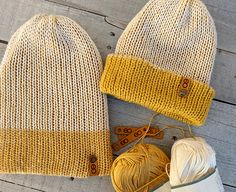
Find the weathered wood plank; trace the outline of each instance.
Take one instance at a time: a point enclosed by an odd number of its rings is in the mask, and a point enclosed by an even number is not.
[[[225,192],[236,192],[236,188],[228,186],[224,186]]]
[[[8,181],[0,180],[0,192],[43,192],[45,191],[40,190],[30,187],[25,187],[25,186],[14,183]]]
[[[35,14],[44,12],[45,13],[60,14],[68,16],[76,21],[88,32],[91,37],[95,42],[102,56],[103,60],[105,60],[107,54],[114,52],[115,47],[116,43],[122,32],[122,30],[110,24],[105,21],[103,16],[98,15],[90,13],[80,10],[59,5],[45,1],[41,1],[33,0],[21,1],[17,6],[14,0],[7,0],[9,1],[0,0],[0,18],[1,16],[0,25],[0,40],[8,41],[15,30],[27,20]],[[236,104],[236,67],[235,63],[236,59],[236,54],[230,53],[223,51],[219,50],[217,54],[216,60],[211,83],[216,90],[216,98],[221,100]],[[1,53],[4,50],[0,50]]]
[[[236,153],[235,155],[236,147],[236,143],[235,139],[236,133],[236,121],[235,117],[236,113],[236,107],[226,104],[214,101],[206,125],[201,128],[193,128],[194,133],[205,138],[214,148],[217,154],[217,162],[223,182],[228,185],[236,187]],[[31,175],[0,175],[0,179],[30,188],[38,189],[43,191],[58,192],[69,190],[71,192],[79,191],[100,191],[109,192],[113,190],[109,177],[103,177],[97,178],[95,177],[87,179],[76,179],[72,182],[70,178],[60,177],[54,177]],[[124,125],[141,126],[148,123],[150,117],[153,113],[151,111],[139,106],[121,101],[113,98],[109,98],[109,109],[111,130],[114,131],[113,126]],[[156,144],[159,146],[169,154],[171,145],[174,143],[173,136],[181,137],[179,131],[175,130],[169,130],[165,132],[165,138],[160,141],[148,138],[145,142]],[[154,122],[154,124],[159,122],[163,123],[183,125],[182,124],[163,116],[159,116]],[[236,188],[226,186],[226,192],[236,191]],[[112,133],[112,140],[115,141],[116,137]]]
[[[103,192],[113,192],[114,190],[111,184],[110,178],[106,177],[102,177],[105,179],[97,178],[90,178],[85,180],[87,181],[82,183],[81,185],[81,180],[77,179],[73,180],[75,181],[69,181],[71,180],[67,178],[52,177],[41,176],[31,175],[26,175],[35,181],[34,183],[30,183],[30,185],[27,181],[24,185],[20,184],[19,183],[22,183],[22,180],[18,183],[16,181],[15,177],[16,177],[20,176],[21,178],[22,179],[22,175],[8,175],[6,176],[11,177],[12,182],[10,184],[9,181],[0,180],[1,192],[16,192],[20,191],[23,192],[63,192],[67,191],[74,192],[85,192],[93,190],[95,192],[95,191],[99,191],[98,189],[96,184],[94,185],[93,180],[98,180],[99,182],[98,186],[102,186],[99,189]],[[51,182],[51,178],[54,178],[55,182],[48,187],[45,183],[37,182],[37,180],[41,181],[42,179],[40,178],[44,178],[44,180],[50,180]],[[236,192],[236,188],[224,185],[224,189],[225,187],[225,192]],[[42,189],[38,189],[30,187],[31,186],[37,186]],[[94,189],[90,187],[91,185],[95,187],[94,188]],[[28,183],[29,185],[28,187],[27,185]]]
[[[58,3],[77,8],[78,9],[88,10],[94,12],[96,12],[107,17],[110,22],[116,25],[117,23],[119,27],[124,28],[126,25],[136,14],[149,0],[118,0],[120,1],[114,0],[89,0],[91,1],[83,0],[78,1],[76,0],[49,0],[49,1]],[[207,6],[215,21],[218,33],[218,47],[221,49],[236,53],[236,11],[235,13],[236,5],[236,1],[232,0],[204,0]]]
[[[236,186],[236,140],[235,141],[236,133],[236,121],[235,117],[236,113],[236,107],[226,104],[214,101],[207,120],[205,125],[200,128],[194,128],[193,131],[195,134],[203,137],[213,146],[217,154],[218,167],[219,167],[223,182],[229,185]],[[109,104],[111,129],[113,133],[113,127],[122,125],[141,126],[148,123],[149,119],[152,115],[151,111],[139,106],[132,104],[120,101],[113,98],[109,98]],[[170,147],[174,142],[172,138],[174,136],[180,137],[179,130],[167,130],[164,139],[160,141],[147,138],[147,142],[155,143],[161,146],[166,152],[170,153]],[[157,122],[168,124],[184,125],[176,121],[163,116],[159,116],[161,117],[157,117]],[[114,134],[112,134],[113,141],[116,139]]]
[[[231,53],[218,50],[217,53],[215,62],[214,66],[211,80],[211,84],[215,90],[216,94],[215,98],[220,100],[225,101],[236,104],[236,54]]]
[[[50,4],[49,6],[48,2],[42,1],[36,1],[38,0],[32,1],[33,0],[18,1],[18,2],[10,0],[11,1],[0,0],[0,16],[1,14],[0,27],[1,31],[0,35],[0,39],[8,41],[10,36],[11,36],[20,25],[30,18],[35,14],[40,13],[61,14],[62,14],[66,15],[68,11],[68,7],[62,6],[55,4]]]
[[[0,43],[0,64],[1,62],[1,61],[4,55],[7,45],[2,43]]]
[[[236,1],[232,0],[204,0],[204,2],[206,2],[207,7],[213,18],[215,22],[218,35],[218,48],[222,49],[227,51],[236,53],[236,5]]]
[[[111,0],[108,1],[104,0],[93,0],[88,1],[84,0],[77,1],[73,0],[48,0],[51,1],[58,1],[56,3],[40,0],[26,0],[18,2],[11,0],[6,1],[0,0],[0,40],[8,41],[10,37],[16,29],[33,15],[39,13],[61,14],[70,17],[79,23],[89,34],[95,42],[104,60],[107,54],[114,51],[117,40],[122,32],[122,30],[112,24],[118,25],[123,28],[127,23],[146,2],[146,0],[132,0],[128,1],[124,0],[117,1]],[[236,55],[233,53],[236,45],[235,40],[235,18],[236,2],[233,0],[205,0],[211,13],[218,23],[218,35],[221,37],[219,50],[217,54],[215,66],[212,79],[212,86],[216,88],[217,93],[216,98],[236,104],[236,67],[235,63],[236,59]],[[225,186],[226,192],[236,192],[236,175],[236,143],[235,139],[236,133],[236,107],[231,105],[225,104],[215,101],[212,106],[206,125],[199,129],[193,129],[196,134],[204,137],[215,149],[217,153],[217,162],[223,182],[228,185]],[[24,192],[46,191],[51,192],[78,191],[100,191],[109,192],[114,191],[111,184],[109,177],[105,177],[84,179],[76,179],[72,182],[70,178],[58,177],[53,177],[30,175],[0,175],[0,191],[7,192],[19,191]],[[152,112],[136,105],[130,104],[111,98],[109,99],[110,121],[111,127],[122,124],[125,125],[139,126],[147,123]],[[169,154],[170,148],[174,141],[172,139],[173,135],[180,136],[177,130],[166,131],[165,139],[161,141],[154,141],[148,138],[147,141],[157,144]],[[177,122],[162,116],[159,122],[179,124]],[[6,45],[0,42],[0,61],[4,53]],[[220,51],[223,47],[226,51]],[[113,141],[116,139],[113,133]],[[59,5],[58,2],[63,5]]]
[[[119,37],[121,33],[123,31],[107,23],[104,19],[104,17],[89,13],[85,11],[82,11],[64,6],[59,5],[45,1],[41,0],[33,0],[21,1],[16,4],[14,0],[4,1],[5,0],[0,0],[0,18],[1,16],[0,25],[0,40],[8,41],[12,35],[20,26],[34,15],[39,13],[58,14],[67,16],[77,21],[89,34],[92,38],[96,44],[104,59],[107,54],[114,51],[118,35]]]
[[[70,178],[62,177],[50,176],[28,175],[12,175],[6,174],[4,175],[0,175],[0,180],[9,182],[14,183],[18,188],[19,186],[23,189],[22,192],[37,192],[36,190],[39,190],[39,192],[86,192],[90,191],[99,192],[113,192],[114,190],[111,183],[110,177],[92,177],[85,179],[74,179],[73,182]],[[15,186],[12,186],[12,190],[7,189],[3,188],[5,190],[2,190],[1,185],[1,181],[0,184],[0,191],[7,192],[18,192],[18,190],[13,190]],[[28,191],[28,190],[32,188],[34,188],[30,191]],[[27,190],[27,191],[24,191],[26,188]]]
[[[83,27],[91,37],[95,43],[102,56],[104,62],[107,55],[108,54],[114,52],[116,43],[118,38],[121,34],[122,30],[111,25],[104,20],[104,17],[95,15],[93,14],[82,11],[77,12],[79,11],[76,9],[74,9],[70,8],[67,16],[73,19]]]

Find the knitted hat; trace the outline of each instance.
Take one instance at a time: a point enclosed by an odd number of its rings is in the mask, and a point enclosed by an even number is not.
[[[109,175],[112,161],[112,154],[110,144],[110,136],[108,124],[107,98],[99,91],[99,83],[102,70],[102,63],[100,55],[94,44],[86,32],[76,23],[68,18],[62,16],[42,15],[35,16],[18,29],[11,39],[7,48],[1,67],[0,75],[1,79],[0,88],[1,92],[0,149],[0,173],[27,173],[51,175],[57,175],[77,177],[86,177],[90,175]]]
[[[121,36],[116,47],[115,53],[108,56],[101,81],[101,91],[126,101],[138,104],[175,119],[194,125],[199,126],[203,124],[207,116],[210,105],[214,96],[214,91],[209,85],[212,70],[216,51],[216,33],[214,23],[204,4],[199,0],[151,0],[146,5],[129,24]]]

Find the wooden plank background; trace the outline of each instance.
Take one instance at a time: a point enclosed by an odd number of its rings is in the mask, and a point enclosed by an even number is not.
[[[194,133],[203,137],[215,148],[217,155],[217,162],[226,192],[236,192],[236,87],[236,0],[204,0],[215,21],[218,34],[218,49],[211,84],[215,89],[217,93],[209,114],[206,124],[200,128],[194,128]],[[73,19],[81,25],[88,33],[92,38],[97,46],[104,61],[107,54],[113,52],[115,48],[117,40],[128,23],[145,4],[148,0],[0,0],[0,60],[2,59],[8,42],[11,36],[17,28],[34,15],[39,13],[58,14],[67,16]],[[110,192],[114,191],[109,177],[94,177],[86,179],[73,179],[62,177],[55,177],[32,175],[0,175],[0,192],[76,192],[95,191]],[[139,106],[121,101],[110,97],[109,102],[110,125],[112,133],[114,126],[121,125],[141,126],[147,123],[152,114],[152,112]],[[147,138],[147,142],[156,143],[164,150],[169,153],[170,148],[174,141],[173,136],[179,137],[179,133],[172,130],[166,132],[164,140],[158,142]],[[166,117],[160,116],[156,122],[166,123],[182,124]],[[117,140],[113,133],[112,141]]]

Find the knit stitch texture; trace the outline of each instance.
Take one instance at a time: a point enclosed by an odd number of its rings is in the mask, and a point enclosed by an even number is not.
[[[91,156],[97,158],[97,169],[98,175],[109,175],[112,161],[112,154],[110,144],[110,134],[108,124],[108,117],[107,98],[99,91],[99,83],[102,71],[102,63],[100,55],[95,45],[85,31],[76,23],[67,17],[50,15],[36,15],[16,31],[10,41],[1,65],[0,78],[1,104],[0,108],[1,112],[0,129],[0,173],[24,173],[50,175],[56,175],[78,177],[86,177],[90,175],[90,164]]]
[[[114,54],[108,56],[101,82],[101,88],[102,92],[112,95],[123,100],[138,104],[178,120],[197,126],[204,124],[214,95],[214,90],[209,86],[216,50],[216,32],[213,20],[204,4],[199,0],[150,0],[128,25],[119,39]]]

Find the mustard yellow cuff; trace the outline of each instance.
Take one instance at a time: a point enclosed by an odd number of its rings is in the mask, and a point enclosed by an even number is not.
[[[215,93],[213,89],[206,84],[189,78],[183,77],[172,72],[163,70],[158,68],[152,64],[139,58],[128,56],[113,54],[108,55],[104,71],[101,80],[100,87],[102,92],[108,94],[112,95],[122,100],[141,105],[154,111],[175,119],[192,125],[199,126],[205,122],[211,103]]]

